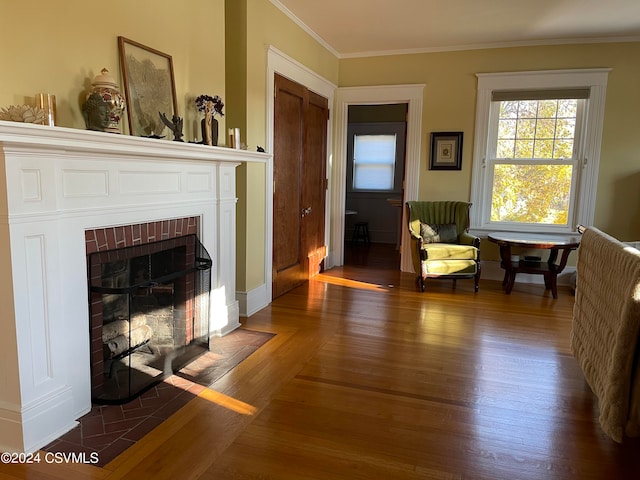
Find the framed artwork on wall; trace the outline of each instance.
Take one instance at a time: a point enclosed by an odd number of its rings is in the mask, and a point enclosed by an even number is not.
[[[429,170],[461,170],[462,154],[463,132],[431,132],[431,149]]]
[[[169,118],[178,114],[173,66],[171,56],[123,37],[118,37],[118,43],[126,101],[126,109],[130,134],[135,136],[156,137],[164,136],[165,125],[160,118],[160,113],[164,113]]]

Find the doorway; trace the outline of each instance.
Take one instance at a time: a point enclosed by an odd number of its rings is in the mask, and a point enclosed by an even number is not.
[[[378,105],[349,105],[348,110],[347,147],[345,193],[345,224],[344,265],[373,266],[399,270],[405,158],[407,103]]]
[[[424,84],[413,84],[411,85],[398,85],[355,87],[341,87],[336,90],[335,118],[334,123],[335,148],[331,170],[331,183],[338,188],[331,189],[331,216],[332,220],[330,233],[331,247],[328,258],[328,266],[339,266],[344,264],[344,254],[345,234],[344,223],[346,200],[344,187],[346,176],[348,108],[352,105],[378,105],[404,103],[408,104],[406,124],[406,154],[403,201],[417,200],[418,196],[418,182],[420,174],[422,129],[422,109]],[[408,228],[401,228],[401,272],[413,272]],[[401,208],[403,217],[402,225],[406,225],[406,211]]]

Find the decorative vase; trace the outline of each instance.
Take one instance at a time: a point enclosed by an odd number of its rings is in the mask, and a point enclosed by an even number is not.
[[[125,107],[125,99],[118,89],[118,86],[113,78],[107,69],[103,68],[100,75],[96,76],[93,81],[91,90],[87,96],[87,98],[93,93],[98,93],[109,106],[109,123],[105,130],[106,132],[117,133],[121,133],[119,124]]]
[[[218,146],[218,121],[212,116],[205,116],[205,118],[201,120],[201,127],[203,140],[203,144],[214,146]]]

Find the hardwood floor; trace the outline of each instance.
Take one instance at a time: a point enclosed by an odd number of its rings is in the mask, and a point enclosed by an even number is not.
[[[603,434],[598,423],[598,406],[569,350],[573,295],[561,287],[557,301],[540,286],[516,285],[511,295],[503,295],[500,283],[481,280],[479,293],[473,294],[473,281],[459,280],[454,290],[451,281],[428,281],[426,293],[415,291],[414,276],[386,268],[365,268],[355,265],[326,271],[243,322],[246,328],[277,333],[267,344],[104,468],[82,465],[0,465],[0,478],[69,479],[325,479],[632,479],[640,470],[640,443],[637,439],[617,445]]]

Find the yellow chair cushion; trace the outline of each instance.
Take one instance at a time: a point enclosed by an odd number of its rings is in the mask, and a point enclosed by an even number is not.
[[[429,244],[423,244],[422,248],[426,255],[428,261],[437,260],[470,260],[474,261],[477,259],[478,251],[476,247],[468,245],[437,243],[431,243]]]
[[[453,275],[464,274],[476,274],[477,263],[473,260],[434,260],[432,261],[427,261],[423,263],[424,272],[425,276]]]

